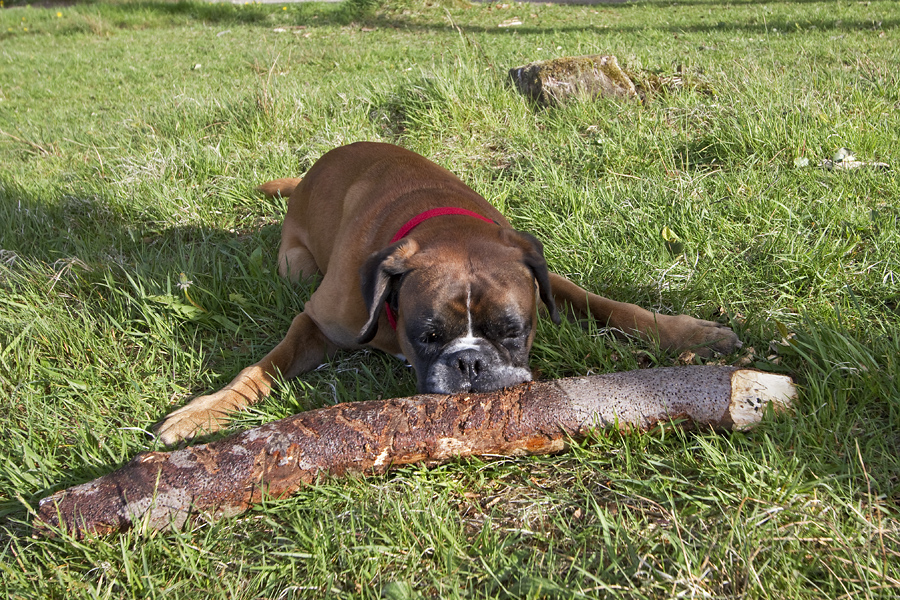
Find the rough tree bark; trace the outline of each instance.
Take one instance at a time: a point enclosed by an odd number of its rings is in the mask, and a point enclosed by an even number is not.
[[[788,406],[796,393],[789,377],[718,365],[650,369],[525,384],[492,393],[445,395],[420,395],[409,398],[348,403],[302,413],[207,444],[166,452],[143,452],[121,468],[95,480],[56,493],[42,500],[34,524],[35,534],[49,534],[59,527],[78,537],[120,531],[133,527],[148,529],[178,528],[200,513],[210,519],[238,514],[266,497],[284,497],[324,475],[339,476],[349,473],[381,473],[393,466],[417,462],[434,464],[461,456],[541,454],[562,451],[569,440],[583,438],[592,428],[613,425],[646,429],[661,421],[681,420],[685,425],[729,430],[747,428],[758,422],[770,403],[776,410]]]

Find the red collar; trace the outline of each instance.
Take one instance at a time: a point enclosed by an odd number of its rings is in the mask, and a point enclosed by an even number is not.
[[[392,244],[407,236],[412,230],[425,221],[434,217],[449,215],[460,215],[473,217],[489,223],[496,223],[496,222],[475,212],[460,208],[454,207],[439,207],[422,212],[415,216],[400,228],[392,238],[390,242]],[[397,322],[396,317],[388,302],[385,302],[385,308],[387,317],[391,326],[395,331],[397,328]]]

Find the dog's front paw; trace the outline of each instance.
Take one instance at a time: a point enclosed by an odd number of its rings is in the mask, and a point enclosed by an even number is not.
[[[223,391],[210,395],[196,398],[184,406],[172,412],[154,427],[157,436],[165,445],[170,446],[182,441],[191,439],[202,434],[215,432],[225,427],[229,420],[230,414],[236,409],[227,398],[227,392]]]
[[[697,319],[686,315],[669,316],[665,323],[660,322],[660,346],[666,349],[679,352],[689,350],[702,357],[711,357],[713,353],[728,354],[735,351],[741,347],[742,343],[735,332],[727,326],[715,322]]]

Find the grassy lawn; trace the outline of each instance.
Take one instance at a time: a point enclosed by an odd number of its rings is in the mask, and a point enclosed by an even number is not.
[[[0,594],[9,598],[676,598],[898,598],[900,587],[900,3],[891,0],[849,1],[654,0],[587,6],[467,4],[458,0],[238,6],[150,0],[27,5],[7,0],[0,12]],[[222,385],[278,342],[311,290],[282,282],[273,268],[284,204],[259,198],[251,189],[269,178],[301,175],[327,149],[356,140],[385,140],[411,148],[454,171],[544,243],[550,267],[598,293],[668,312],[730,322],[744,341],[742,352],[719,361],[791,374],[802,390],[794,414],[769,418],[754,432],[724,435],[662,427],[644,435],[606,432],[560,456],[454,462],[435,469],[405,468],[382,477],[331,480],[238,517],[177,532],[123,535],[85,541],[31,538],[30,515],[40,497],[109,472],[140,451],[158,448],[149,428],[169,410]],[[681,79],[643,102],[574,102],[546,110],[529,105],[506,84],[506,71],[534,59],[609,52],[640,81]],[[345,353],[233,421],[239,429],[335,402],[409,395],[416,388],[412,371],[391,356]],[[677,364],[688,359],[618,340],[603,328],[542,323],[531,363],[541,378]],[[844,146],[860,160],[890,163],[890,170],[829,171],[818,166]],[[664,227],[681,239],[683,252],[667,249]]]

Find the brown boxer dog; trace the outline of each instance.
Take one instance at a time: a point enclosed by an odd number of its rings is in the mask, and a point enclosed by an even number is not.
[[[595,318],[599,323],[675,351],[694,349],[698,354],[727,353],[740,346],[737,336],[723,325],[686,316],[657,315],[634,305],[614,301],[589,293],[561,276],[548,272],[540,242],[529,234],[514,230],[497,210],[450,172],[411,151],[387,144],[360,142],[329,151],[300,179],[277,179],[259,187],[264,194],[290,196],[278,259],[279,272],[294,281],[321,274],[322,280],[279,344],[259,362],[241,371],[223,390],[197,398],[167,416],[157,427],[159,437],[166,445],[222,428],[229,416],[268,395],[278,374],[288,379],[315,368],[338,349],[372,347],[408,359],[416,372],[419,393],[486,392],[532,379],[527,359],[535,333],[539,303],[544,304],[551,319],[559,324],[558,305],[566,304],[573,316]]]

